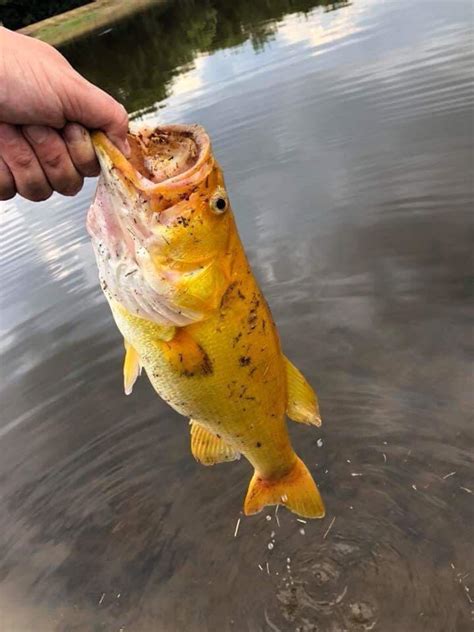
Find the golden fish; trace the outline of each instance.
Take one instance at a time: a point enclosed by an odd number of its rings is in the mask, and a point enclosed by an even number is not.
[[[132,156],[127,160],[100,131],[92,136],[102,169],[96,196],[88,215],[88,228],[95,250],[102,287],[125,343],[124,386],[128,395],[143,366],[157,393],[181,414],[191,419],[191,451],[197,460],[206,465],[238,459],[242,453],[255,469],[244,504],[245,515],[257,513],[266,505],[282,504],[302,517],[323,518],[324,505],[310,472],[292,449],[284,415],[295,421],[319,426],[321,422],[316,396],[304,377],[283,354],[272,315],[254,277],[238,235],[221,171],[213,156],[208,135],[200,126],[170,125],[129,134]]]

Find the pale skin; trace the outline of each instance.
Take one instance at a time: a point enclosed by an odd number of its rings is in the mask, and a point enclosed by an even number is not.
[[[18,194],[31,201],[47,200],[55,190],[64,195],[75,195],[82,187],[84,178],[98,175],[99,167],[88,130],[101,129],[126,156],[130,153],[127,140],[128,116],[125,108],[104,91],[89,82],[77,72],[61,54],[48,44],[0,27],[0,200],[8,200]]]

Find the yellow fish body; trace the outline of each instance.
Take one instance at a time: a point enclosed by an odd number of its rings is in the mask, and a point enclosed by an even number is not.
[[[237,231],[220,168],[213,157],[208,136],[201,127],[169,125],[128,135],[133,152],[128,160],[99,131],[92,136],[102,169],[97,192],[88,216],[88,225],[97,259],[101,284],[125,343],[124,386],[128,395],[143,366],[157,393],[191,423],[191,450],[197,460],[206,465],[237,459],[242,453],[255,469],[244,504],[245,514],[258,513],[265,505],[282,504],[303,517],[316,518],[324,517],[324,505],[310,473],[291,447],[284,414],[298,422],[321,425],[316,395],[302,375],[281,352],[278,334],[269,309],[250,268]]]

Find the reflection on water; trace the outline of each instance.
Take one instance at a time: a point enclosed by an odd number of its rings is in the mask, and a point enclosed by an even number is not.
[[[238,0],[234,2],[223,0],[186,0],[181,2],[166,1],[151,9],[139,13],[98,38],[94,36],[69,45],[62,50],[74,66],[94,82],[99,84],[123,102],[130,112],[153,109],[172,91],[176,93],[174,82],[196,62],[199,55],[237,47],[249,41],[253,52],[258,53],[273,39],[280,26],[280,21],[288,13],[306,17],[315,6],[322,6],[328,11],[348,5],[347,1],[333,2],[326,0],[273,0],[269,2],[256,2],[252,0]],[[201,85],[195,83],[188,86],[188,90],[194,90]]]
[[[243,520],[233,538],[250,472],[244,461],[205,469],[191,460],[186,423],[157,399],[144,378],[128,399],[121,392],[122,344],[98,287],[96,267],[85,230],[85,212],[93,194],[93,181],[74,200],[58,197],[37,206],[18,200],[2,205],[2,388],[0,490],[0,629],[7,632],[126,631],[298,631],[467,632],[473,626],[471,594],[473,462],[470,302],[472,298],[472,15],[469,0],[446,3],[403,0],[339,2],[166,2],[64,50],[84,74],[122,99],[130,111],[151,121],[198,121],[208,128],[225,172],[242,237],[275,316],[287,354],[303,369],[319,392],[325,424],[321,431],[290,427],[295,446],[315,474],[328,507],[327,520],[304,524],[282,510]],[[266,548],[275,531],[275,549]]]

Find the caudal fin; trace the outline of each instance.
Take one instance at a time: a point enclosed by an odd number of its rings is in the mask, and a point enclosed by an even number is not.
[[[277,480],[266,480],[255,472],[249,486],[244,505],[244,514],[249,515],[260,512],[265,506],[281,504],[300,516],[308,518],[323,518],[325,514],[324,504],[317,487],[309,471],[303,462],[298,458],[292,470],[283,477]]]

